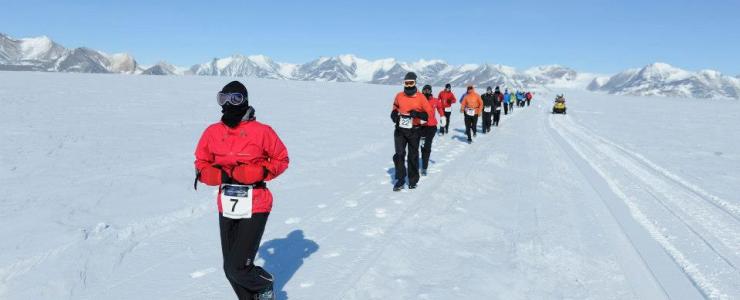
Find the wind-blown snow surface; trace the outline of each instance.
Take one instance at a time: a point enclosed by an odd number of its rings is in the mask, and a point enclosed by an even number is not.
[[[550,94],[536,94],[533,106],[503,117],[500,128],[468,145],[462,142],[462,118],[455,112],[450,136],[436,137],[430,172],[414,191],[391,192],[392,126],[388,118],[392,97],[400,87],[347,83],[305,82],[253,79],[246,82],[259,119],[273,126],[289,148],[292,164],[284,175],[269,184],[276,198],[258,262],[276,275],[280,299],[658,299],[733,298],[740,294],[740,211],[740,149],[740,104],[736,101],[695,102],[665,98],[647,99],[568,91],[569,115],[548,114]],[[0,199],[0,299],[232,299],[232,291],[222,274],[214,190],[204,186],[193,192],[193,149],[203,129],[221,116],[213,96],[230,78],[145,76],[0,72],[0,178],[3,184]]]

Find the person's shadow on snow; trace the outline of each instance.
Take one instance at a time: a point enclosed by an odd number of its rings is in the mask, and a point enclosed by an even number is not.
[[[319,249],[319,245],[313,241],[306,239],[302,230],[295,230],[288,234],[286,238],[274,239],[266,242],[259,248],[259,256],[265,261],[264,268],[274,276],[273,289],[277,300],[288,300],[287,292],[283,290],[287,283],[302,265],[304,260]]]

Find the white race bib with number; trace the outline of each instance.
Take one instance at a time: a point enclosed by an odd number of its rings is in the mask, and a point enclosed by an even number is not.
[[[409,129],[413,127],[413,118],[409,116],[405,115],[400,115],[399,118],[399,127],[402,128]]]
[[[440,120],[440,126],[446,126],[446,117],[441,117]]]
[[[221,203],[224,217],[235,219],[244,219],[251,218],[252,214],[253,185],[223,184],[221,187]]]
[[[492,107],[490,106],[485,106],[484,108],[484,112],[490,112],[492,111]]]
[[[466,108],[465,110],[465,114],[469,116],[475,116],[476,110],[477,109],[471,108]]]
[[[452,111],[452,107],[447,107],[443,109],[445,110],[443,111],[447,112],[451,112]]]

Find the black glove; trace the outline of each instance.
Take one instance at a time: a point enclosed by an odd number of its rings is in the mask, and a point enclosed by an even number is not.
[[[391,120],[395,123],[393,124],[398,124],[399,122],[399,115],[398,111],[394,110],[393,110],[390,115]]]
[[[409,115],[413,118],[418,118],[424,121],[427,121],[428,119],[428,115],[426,112],[410,111]]]

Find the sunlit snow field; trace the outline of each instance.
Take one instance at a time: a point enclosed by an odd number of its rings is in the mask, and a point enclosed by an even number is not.
[[[247,86],[259,120],[272,126],[287,145],[292,163],[284,175],[268,184],[276,197],[258,262],[275,275],[279,299],[585,299],[738,298],[740,288],[740,101],[615,96],[572,90],[541,89],[529,108],[518,108],[487,135],[480,134],[471,146],[464,142],[462,115],[454,111],[449,135],[435,138],[429,173],[414,191],[392,192],[393,125],[388,118],[393,97],[401,87],[364,84],[241,79]],[[202,131],[221,116],[214,94],[232,78],[189,76],[144,76],[0,72],[0,299],[232,299],[233,293],[222,273],[214,189],[203,185],[193,191],[193,150]],[[568,115],[549,114],[552,97],[564,91],[568,100]]]

